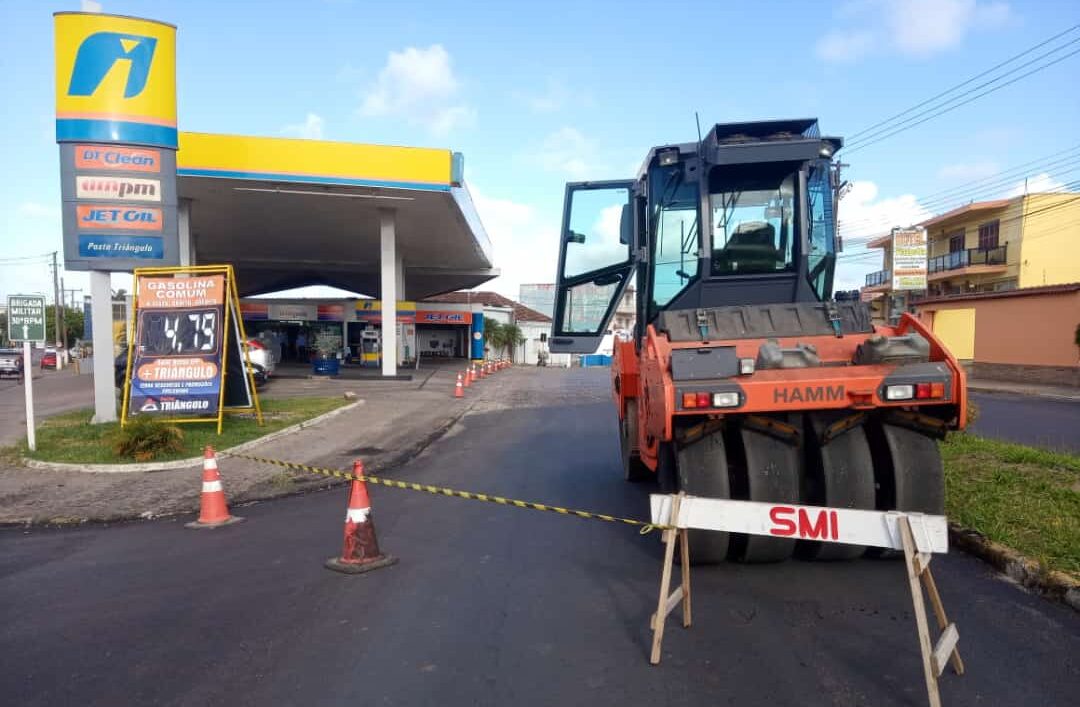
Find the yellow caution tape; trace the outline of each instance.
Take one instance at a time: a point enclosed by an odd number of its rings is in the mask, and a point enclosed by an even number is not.
[[[222,455],[315,474],[348,480],[357,480],[401,489],[426,492],[431,494],[494,503],[532,510],[545,511],[582,518],[624,524],[640,528],[640,534],[645,535],[657,529],[664,530],[669,526],[656,525],[644,521],[544,504],[505,498],[500,496],[457,490],[449,488],[390,479],[366,474],[360,476],[342,470],[317,467],[299,463],[254,456],[241,453],[223,453]]]

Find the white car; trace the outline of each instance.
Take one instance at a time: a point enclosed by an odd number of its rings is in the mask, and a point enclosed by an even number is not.
[[[272,353],[265,343],[258,339],[251,338],[247,341],[249,361],[258,369],[261,368],[265,376],[268,378],[272,375],[275,367],[274,357]]]

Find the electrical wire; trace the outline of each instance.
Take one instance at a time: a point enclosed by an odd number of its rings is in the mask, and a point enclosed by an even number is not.
[[[1080,28],[1080,24],[1077,24],[1035,45],[956,85],[903,111],[849,136],[849,140],[854,140],[890,122],[939,99],[972,82],[979,79],[1048,44]]]
[[[899,124],[906,127],[896,127],[896,129],[872,139],[868,138],[846,149],[845,156],[853,153],[894,136],[952,111],[1046,69],[1080,53],[1080,48],[1039,66],[1006,82],[990,88],[985,91],[965,100],[947,107],[943,104],[931,110],[942,109],[913,123],[908,124],[914,117]],[[1070,44],[1080,41],[1080,38],[1069,43]],[[957,98],[967,95],[966,92]],[[930,111],[924,111],[920,116]]]

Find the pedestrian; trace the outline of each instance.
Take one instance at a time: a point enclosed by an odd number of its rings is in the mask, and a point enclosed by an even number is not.
[[[302,329],[297,336],[296,342],[298,358],[302,362],[307,360],[307,337]]]

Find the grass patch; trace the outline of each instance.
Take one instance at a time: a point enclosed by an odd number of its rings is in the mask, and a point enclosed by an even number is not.
[[[974,530],[1037,561],[1046,569],[1064,571],[1080,577],[1080,456],[1051,451],[959,433],[951,435],[941,446],[945,466],[946,510],[949,517],[961,525]]]
[[[341,398],[314,397],[265,400],[262,404],[265,421],[263,426],[259,427],[253,416],[226,416],[221,436],[216,434],[216,422],[180,425],[183,435],[180,445],[174,449],[154,457],[154,461],[167,461],[199,456],[206,445],[212,445],[216,449],[225,449],[271,433],[330,411],[350,402]],[[136,459],[118,453],[116,442],[119,429],[119,423],[91,425],[92,410],[81,410],[50,418],[38,426],[36,432],[37,451],[29,453],[24,440],[18,448],[22,455],[36,460],[73,463],[131,463]]]

